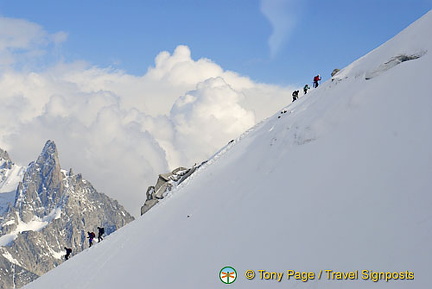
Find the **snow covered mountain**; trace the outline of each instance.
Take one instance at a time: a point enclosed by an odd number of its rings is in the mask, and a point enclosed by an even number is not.
[[[13,204],[15,197],[15,192],[17,187],[19,183],[22,179],[24,174],[25,168],[17,165],[13,163],[6,151],[3,151],[0,147],[0,215],[4,214],[8,207],[8,204]]]
[[[39,157],[26,168],[15,165],[4,150],[0,150],[0,190],[2,214],[0,218],[0,288],[18,288],[35,279],[63,262],[65,253],[64,247],[72,248],[74,255],[87,247],[86,232],[95,230],[99,226],[105,227],[107,235],[134,219],[117,202],[96,191],[89,182],[83,179],[81,175],[61,170],[56,146],[54,142],[48,141]]]
[[[432,72],[432,13],[431,11],[392,39],[342,70],[331,79],[255,127],[225,147],[164,199],[137,220],[111,235],[107,240],[73,258],[30,284],[25,288],[228,288],[372,288],[431,288],[430,270],[432,263],[432,96],[428,85]],[[228,275],[237,278],[232,286],[224,284]],[[236,269],[231,273],[221,269],[228,265]]]

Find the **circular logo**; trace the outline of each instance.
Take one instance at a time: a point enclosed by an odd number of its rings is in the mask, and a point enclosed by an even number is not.
[[[221,281],[222,282],[226,284],[231,284],[235,281],[237,277],[237,273],[235,269],[232,267],[230,266],[226,266],[220,270],[219,277]]]
[[[247,270],[245,273],[245,277],[249,280],[251,280],[255,278],[255,272],[252,270]]]

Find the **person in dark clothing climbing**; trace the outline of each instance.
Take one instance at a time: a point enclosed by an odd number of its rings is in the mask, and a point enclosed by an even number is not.
[[[305,95],[306,93],[307,95],[307,91],[311,88],[307,85],[309,84],[306,84],[303,89]]]
[[[313,87],[316,88],[318,87],[319,83],[319,82],[321,79],[320,75],[319,74],[315,76],[313,80]]]
[[[103,240],[103,237],[102,237],[104,233],[105,232],[103,227],[97,227],[98,231],[98,242],[99,242]]]
[[[93,239],[95,238],[95,233],[93,232],[88,232],[88,237],[86,238],[89,238],[89,247],[91,247],[93,243]]]
[[[68,260],[72,252],[72,249],[70,248],[64,247],[64,248],[66,251],[65,260]]]
[[[299,90],[297,90],[292,93],[293,101],[293,103],[296,99],[297,100],[299,92]]]

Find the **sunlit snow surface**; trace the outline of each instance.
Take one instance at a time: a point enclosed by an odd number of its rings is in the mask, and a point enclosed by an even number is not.
[[[0,214],[7,210],[9,203],[13,205],[16,195],[16,191],[18,184],[22,179],[26,168],[13,164],[10,169],[5,168],[1,168],[4,163],[0,161]]]
[[[21,220],[18,212],[16,215],[16,220],[12,220],[5,223],[2,225],[8,225],[12,223],[16,222],[17,226],[15,230],[8,234],[6,234],[0,237],[0,246],[7,246],[11,242],[15,240],[18,236],[18,234],[27,231],[39,231],[46,227],[46,226],[52,222],[52,220],[60,218],[61,214],[61,208],[57,208],[49,212],[51,213],[42,219],[35,216],[31,221],[26,223]]]
[[[26,288],[225,288],[343,288],[432,288],[432,281],[429,271],[432,265],[432,98],[429,85],[432,72],[432,12],[422,18],[388,42],[350,65],[330,80],[258,125],[223,149],[162,202],[140,218],[116,232],[99,244],[73,258],[30,284]],[[414,280],[373,281],[367,280],[329,280],[325,277],[305,282],[299,280],[260,280],[259,270],[285,273],[288,269],[317,273],[321,270],[343,271],[370,270],[388,272],[414,272]],[[219,280],[219,271],[227,265],[235,267],[238,277],[234,284],[226,285]],[[395,57],[420,53],[422,57],[394,64]],[[253,270],[258,274],[252,281],[244,277],[245,270]]]

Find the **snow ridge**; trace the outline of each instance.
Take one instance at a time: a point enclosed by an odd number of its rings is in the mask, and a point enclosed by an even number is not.
[[[343,69],[331,79],[258,125],[238,140],[227,145],[165,199],[161,204],[115,233],[109,240],[74,258],[30,284],[26,288],[52,288],[61,283],[64,288],[137,288],[145,286],[151,288],[226,288],[217,275],[225,265],[233,266],[239,274],[234,288],[278,288],[282,286],[308,288],[412,288],[429,289],[432,285],[428,272],[432,265],[432,217],[432,181],[432,100],[428,84],[432,65],[432,40],[430,36],[432,24],[431,11],[389,41]],[[331,280],[325,276],[305,282],[284,277],[281,281],[260,279],[259,270],[285,273],[290,269],[300,272],[319,272],[323,270],[342,272],[368,271],[381,272],[413,272],[413,280]],[[243,277],[246,270],[253,270],[257,275],[252,281]],[[418,56],[402,62],[400,55]],[[66,278],[75,281],[63,283]]]

